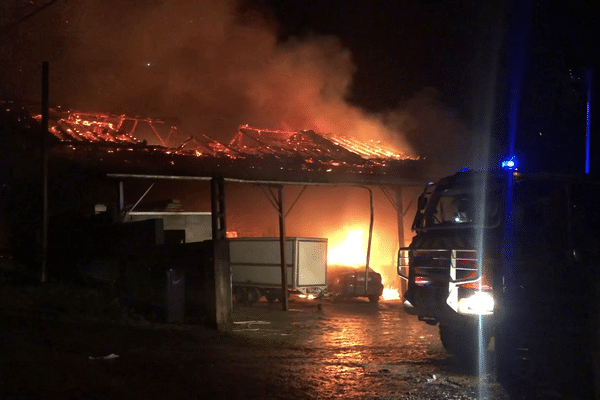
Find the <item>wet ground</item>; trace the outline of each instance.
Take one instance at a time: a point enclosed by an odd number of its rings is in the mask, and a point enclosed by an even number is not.
[[[240,307],[235,309],[236,333],[263,340],[278,341],[287,351],[285,356],[288,360],[283,367],[289,376],[294,376],[299,380],[312,383],[308,393],[311,398],[391,399],[471,399],[480,398],[509,399],[501,387],[493,381],[490,350],[486,353],[487,361],[482,375],[476,372],[478,366],[471,366],[448,355],[444,350],[438,338],[438,328],[418,321],[416,317],[405,314],[399,301],[390,301],[373,304],[365,300],[358,299],[342,303],[332,303],[324,301],[321,308],[308,301],[291,303],[289,313],[279,312],[280,304],[259,303],[251,307]]]
[[[261,399],[471,399],[479,398],[509,399],[489,373],[478,374],[447,355],[439,343],[437,327],[429,326],[404,313],[399,301],[372,303],[360,300],[336,304],[324,301],[321,308],[315,301],[297,300],[290,303],[290,311],[283,312],[279,303],[262,302],[252,306],[234,305],[234,328],[232,334],[222,334],[191,325],[164,325],[147,322],[143,319],[105,323],[49,311],[26,314],[12,310],[0,311],[0,398],[142,398],[155,399],[178,398]]]

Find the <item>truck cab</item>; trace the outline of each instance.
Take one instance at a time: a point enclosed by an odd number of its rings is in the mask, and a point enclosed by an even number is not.
[[[520,358],[517,353],[525,349],[539,348],[540,365],[548,365],[548,357],[571,359],[578,357],[589,360],[589,350],[577,349],[576,343],[592,343],[591,349],[598,349],[599,325],[598,321],[600,254],[600,205],[597,200],[600,189],[599,181],[586,176],[524,173],[513,171],[480,172],[464,171],[429,184],[420,196],[412,228],[415,234],[409,246],[400,250],[398,260],[398,274],[408,282],[403,296],[406,311],[428,324],[439,324],[440,338],[445,349],[452,354],[471,357],[488,345],[491,337],[495,336],[496,356],[500,345],[503,362],[510,363],[509,357]]]
[[[407,283],[403,296],[406,311],[428,324],[439,325],[440,340],[448,352],[460,357],[479,358],[494,335],[496,371],[502,382],[527,376],[537,385],[586,398],[600,393],[600,258],[600,181],[586,176],[524,173],[513,171],[481,172],[464,171],[427,185],[419,198],[412,228],[415,234],[410,245],[399,250],[398,273]]]
[[[492,334],[492,321],[494,314],[493,271],[499,269],[500,247],[502,236],[502,211],[504,207],[504,176],[463,172],[427,185],[418,200],[417,212],[412,227],[416,234],[409,247],[399,249],[398,272],[408,283],[404,296],[406,312],[417,316],[422,321],[434,325],[439,323],[441,340],[447,351],[453,354],[465,354],[475,347],[475,331],[481,323],[485,327],[484,338],[487,344]]]

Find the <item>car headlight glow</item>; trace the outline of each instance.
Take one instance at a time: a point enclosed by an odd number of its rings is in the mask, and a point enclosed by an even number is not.
[[[488,315],[493,314],[494,304],[494,300],[491,292],[477,291],[469,297],[459,299],[458,304],[458,312],[464,314]]]

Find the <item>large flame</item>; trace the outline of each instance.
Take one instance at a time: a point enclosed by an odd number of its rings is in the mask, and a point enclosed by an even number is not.
[[[340,265],[351,266],[357,268],[364,267],[366,261],[366,257],[368,234],[362,226],[353,226],[349,228],[329,237],[328,265]],[[398,289],[388,285],[386,286],[382,275],[382,282],[384,286],[383,292],[381,296],[383,300],[396,300],[400,299]],[[377,272],[382,272],[374,269]]]
[[[383,300],[399,300],[400,298],[399,292],[397,288],[385,287],[384,287],[382,295]]]
[[[366,253],[368,236],[361,227],[353,227],[329,238],[328,264],[333,265],[343,265],[355,267],[364,266],[366,261]]]

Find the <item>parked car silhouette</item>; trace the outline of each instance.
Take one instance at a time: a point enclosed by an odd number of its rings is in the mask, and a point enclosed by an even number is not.
[[[328,292],[334,301],[360,297],[367,297],[370,302],[377,303],[383,291],[382,278],[380,274],[369,268],[367,289],[365,292],[365,271],[364,267],[354,267],[334,265],[328,267]]]

